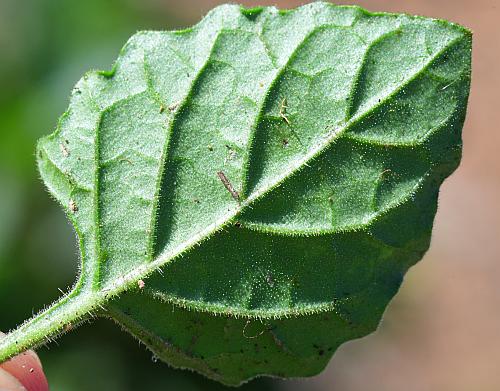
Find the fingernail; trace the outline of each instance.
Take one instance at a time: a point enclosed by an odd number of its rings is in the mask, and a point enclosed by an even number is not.
[[[0,391],[26,391],[26,390],[23,386],[16,378],[6,371],[0,369]]]

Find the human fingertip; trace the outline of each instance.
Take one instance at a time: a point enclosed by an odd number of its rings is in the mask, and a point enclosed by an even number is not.
[[[22,388],[7,388],[7,390],[40,391],[49,391],[49,388],[47,380],[43,371],[42,365],[36,353],[32,351],[26,351],[0,365],[0,370],[2,370],[19,382],[22,386]],[[6,388],[0,382],[0,391],[2,387]]]

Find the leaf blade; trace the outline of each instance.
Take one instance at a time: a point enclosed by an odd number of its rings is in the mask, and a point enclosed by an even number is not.
[[[137,34],[127,43],[111,73],[88,73],[75,88],[69,108],[54,134],[39,142],[38,169],[51,192],[65,208],[79,236],[82,262],[81,278],[67,300],[56,306],[54,321],[40,327],[33,321],[33,336],[55,333],[66,323],[82,318],[77,309],[79,300],[86,313],[108,304],[111,315],[173,365],[190,367],[230,385],[264,373],[285,376],[311,375],[320,371],[341,342],[373,332],[389,300],[398,289],[405,271],[427,251],[440,183],[458,166],[461,146],[460,132],[464,118],[470,80],[470,35],[466,30],[443,21],[389,14],[371,14],[357,7],[343,7],[319,2],[285,12],[266,7],[248,11],[236,6],[220,6],[193,28],[179,32],[146,32]],[[230,324],[229,339],[219,346],[225,353],[201,343],[188,343],[180,333],[171,347],[168,338],[192,321],[216,325],[197,331],[196,339],[210,341],[220,337],[218,313]],[[235,346],[247,346],[246,325],[257,317],[273,325],[254,337],[277,354],[271,358],[256,350],[248,358],[239,354]],[[284,330],[292,342],[312,323],[319,333],[307,336],[295,349],[285,349],[275,330]],[[186,323],[143,315],[150,310],[159,312],[175,304]],[[36,339],[24,338],[19,348],[31,346]],[[331,349],[315,348],[317,337]],[[333,324],[336,332],[329,335],[325,330]],[[236,322],[234,315],[248,319]],[[51,309],[37,319],[51,315]]]

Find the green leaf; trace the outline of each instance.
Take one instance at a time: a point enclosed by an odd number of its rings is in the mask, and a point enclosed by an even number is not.
[[[461,136],[470,84],[471,34],[462,27],[443,21],[404,15],[370,13],[360,8],[316,2],[288,12],[270,8],[243,9],[232,5],[217,7],[194,28],[173,32],[139,32],[129,40],[111,72],[89,72],[72,91],[70,107],[62,117],[55,133],[39,141],[37,156],[40,173],[51,194],[62,204],[75,228],[81,249],[81,274],[72,292],[0,342],[0,361],[68,329],[71,325],[95,315],[111,317],[149,347],[156,356],[174,366],[192,369],[232,386],[259,375],[310,376],[320,372],[341,343],[373,332],[408,268],[420,259],[428,248],[440,183],[460,164]]]

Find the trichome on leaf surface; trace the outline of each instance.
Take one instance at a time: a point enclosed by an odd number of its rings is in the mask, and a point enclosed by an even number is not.
[[[376,329],[386,305],[397,291],[407,270],[423,256],[429,244],[440,184],[458,166],[461,154],[461,136],[470,85],[471,33],[450,22],[414,16],[368,12],[360,8],[317,2],[284,12],[272,7],[247,9],[234,5],[218,6],[193,28],[171,32],[139,32],[127,42],[111,72],[88,72],[75,86],[68,111],[61,118],[55,133],[39,141],[37,153],[39,171],[49,191],[64,208],[77,233],[81,252],[81,273],[71,292],[0,341],[0,361],[40,344],[92,316],[110,317],[145,344],[158,358],[176,367],[189,368],[226,384],[235,385],[261,374],[285,377],[310,376],[319,373],[342,342],[366,335]]]

